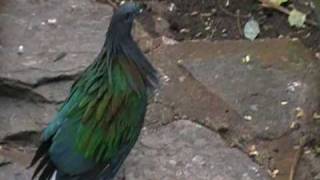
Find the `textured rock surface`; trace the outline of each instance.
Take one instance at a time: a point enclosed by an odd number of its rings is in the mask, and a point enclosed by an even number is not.
[[[284,39],[270,39],[259,41],[235,41],[213,42],[201,41],[180,43],[172,46],[162,46],[151,54],[160,70],[164,81],[160,91],[159,100],[168,107],[173,107],[173,119],[178,116],[187,118],[205,125],[211,129],[218,131],[229,142],[246,152],[257,151],[258,155],[255,159],[271,169],[279,169],[281,173],[277,175],[276,180],[289,179],[290,169],[296,158],[296,147],[304,137],[317,139],[319,130],[318,126],[314,124],[313,114],[320,111],[319,106],[320,93],[319,62],[314,59],[312,53],[298,42]],[[311,179],[318,169],[309,162],[304,161],[299,167],[302,179]],[[242,62],[246,55],[250,56],[250,63]],[[313,171],[308,170],[309,165],[313,167]]]
[[[319,88],[320,77],[318,73],[320,67],[317,63],[312,64],[312,59],[304,59],[309,57],[302,53],[303,49],[299,49],[299,43],[290,42],[286,45],[277,46],[284,52],[288,52],[288,56],[284,53],[280,56],[272,56],[273,60],[267,59],[263,59],[267,53],[262,46],[269,46],[277,43],[271,41],[259,44],[257,41],[256,46],[250,45],[253,49],[246,51],[244,46],[244,51],[235,52],[231,55],[220,58],[213,57],[209,59],[190,60],[183,65],[195,78],[201,82],[212,92],[216,94],[220,97],[235,110],[246,120],[249,121],[254,133],[261,138],[268,139],[274,139],[281,136],[290,130],[290,125],[294,122],[298,121],[296,108],[309,109],[313,109],[311,112],[316,110],[316,105],[320,93],[315,90]],[[249,63],[243,62],[246,57],[250,59]],[[273,63],[269,61],[278,61]],[[243,46],[247,44],[243,42]]]
[[[4,59],[1,63],[1,70],[0,77],[18,81],[31,85],[36,85],[48,79],[63,76],[71,76],[78,73],[92,61],[95,53],[99,50],[103,42],[109,19],[112,13],[112,9],[108,6],[87,1],[74,1],[70,0],[64,1],[57,0],[45,2],[45,1],[6,0],[1,2],[1,12],[0,16],[1,24],[1,58]],[[67,54],[62,60],[54,61],[62,52]],[[18,53],[19,46],[23,46],[24,52],[20,56]]]
[[[196,119],[209,120],[206,124],[215,129],[220,125],[216,121],[238,121],[238,127],[250,132],[249,136],[267,139],[275,139],[287,133],[290,129],[290,125],[294,122],[308,120],[313,111],[317,111],[319,95],[319,86],[320,78],[318,73],[319,63],[314,60],[311,53],[298,42],[293,42],[284,39],[282,40],[268,40],[251,42],[245,41],[229,41],[212,43],[208,42],[185,42],[177,45],[160,48],[153,54],[164,74],[169,80],[164,86],[163,94],[169,100],[168,104],[175,103],[182,106],[190,111],[179,111]],[[210,93],[207,98],[203,98],[206,92],[198,92],[192,88],[195,83],[190,82],[195,79],[200,82],[199,89],[205,87]],[[296,107],[303,109],[305,113],[303,120],[298,120],[296,116]],[[192,103],[197,101],[206,101],[203,106],[192,111],[193,107]],[[242,60],[247,56],[251,57],[249,63],[243,63]],[[204,108],[208,112],[216,112],[214,113],[197,113],[197,111],[203,111]],[[244,118],[246,115],[252,117],[251,121]],[[271,47],[273,47],[271,51],[266,50]],[[210,102],[207,100],[211,94]],[[210,125],[210,120],[215,123]],[[219,103],[217,106],[215,102]]]
[[[55,105],[37,103],[24,100],[6,97],[0,97],[0,126],[0,136],[2,140],[5,137],[13,134],[17,134],[21,132],[30,131],[39,131],[42,126],[46,124],[52,117],[56,110]]]
[[[125,163],[122,170],[119,174],[120,177],[124,177],[129,180],[187,180],[191,179],[200,180],[264,180],[270,179],[265,171],[239,150],[234,148],[230,148],[221,138],[218,134],[198,124],[185,120],[180,120],[171,123],[158,129],[152,129],[144,128],[139,141]],[[0,179],[7,179],[26,180],[31,178],[32,170],[25,169],[30,159],[28,150],[23,152],[11,149],[0,150],[0,164],[10,162],[10,164],[6,164],[0,167]]]
[[[142,132],[142,136],[140,141],[129,157],[126,164],[125,169],[126,178],[132,180],[188,180],[192,179],[197,180],[263,180],[269,179],[268,175],[258,165],[254,163],[245,155],[237,149],[233,149],[226,145],[219,135],[200,125],[184,120],[180,120],[171,123],[156,130],[152,130],[146,129]]]
[[[1,167],[0,172],[0,179],[7,180],[30,180],[32,175],[32,172],[27,170],[26,171],[26,167],[24,167],[18,164],[14,163],[15,164],[4,165],[6,166]]]
[[[112,8],[106,5],[84,0],[80,1],[75,1],[71,0],[63,1],[58,0],[48,1],[5,0],[1,2],[0,16],[1,26],[0,35],[1,39],[0,43],[0,94],[8,97],[1,97],[0,124],[2,131],[0,131],[0,138],[23,131],[31,131],[40,130],[51,118],[58,103],[63,101],[67,95],[70,86],[73,80],[89,63],[93,61],[104,40],[104,35],[108,26],[109,20],[112,14]],[[23,46],[23,52],[19,53],[19,46]]]

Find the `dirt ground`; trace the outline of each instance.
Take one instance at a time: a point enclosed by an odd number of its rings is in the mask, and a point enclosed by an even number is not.
[[[307,25],[305,28],[296,28],[290,27],[287,19],[287,15],[272,9],[263,8],[258,0],[200,0],[187,0],[139,0],[151,4],[156,4],[151,9],[152,13],[166,19],[169,23],[169,28],[173,38],[179,41],[194,39],[225,40],[243,39],[243,28],[246,22],[251,18],[253,18],[259,22],[261,31],[258,38],[279,38],[283,37],[296,38],[300,39],[304,44],[315,52],[320,52],[320,31],[314,26]],[[315,15],[312,9],[312,4],[310,0],[290,0],[291,4],[284,5],[289,9],[293,7],[307,14],[307,19],[315,20]],[[118,3],[119,3],[119,0],[113,0]]]

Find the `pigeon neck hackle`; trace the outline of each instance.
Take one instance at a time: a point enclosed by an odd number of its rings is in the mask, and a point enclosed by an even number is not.
[[[95,69],[101,72],[103,71],[107,72],[109,78],[111,78],[112,66],[116,63],[122,63],[124,62],[123,58],[127,59],[133,63],[130,63],[131,68],[136,68],[140,75],[144,80],[146,86],[152,89],[158,85],[157,75],[156,71],[148,61],[145,57],[132,37],[131,32],[134,19],[146,6],[140,4],[134,3],[126,3],[118,8],[114,13],[111,20],[106,36],[105,42],[103,47],[96,60],[96,62],[93,66]]]
[[[144,7],[141,5],[136,3],[130,2],[132,3],[127,3],[121,6],[117,9],[115,9],[114,13],[111,20],[110,25],[108,29],[107,36],[107,40],[111,41],[122,42],[129,40],[132,40],[131,31],[134,19],[143,9]]]

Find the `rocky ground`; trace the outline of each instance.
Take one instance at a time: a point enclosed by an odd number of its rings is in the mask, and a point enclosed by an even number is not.
[[[146,54],[159,71],[161,76],[161,86],[149,107],[145,125],[141,137],[121,171],[119,176],[129,180],[174,180],[178,179],[221,180],[262,180],[267,179],[288,180],[293,172],[296,180],[320,179],[320,161],[316,154],[320,152],[317,147],[319,133],[318,122],[319,118],[320,86],[319,61],[314,58],[314,54],[299,41],[288,39],[263,39],[251,42],[245,40],[229,41],[214,41],[203,40],[178,42],[165,37],[171,35],[166,19],[158,20],[151,15],[140,20],[133,34]],[[2,0],[0,4],[0,139],[0,179],[14,179],[21,180],[30,179],[31,171],[26,168],[39,141],[40,132],[50,120],[61,102],[66,98],[69,88],[73,81],[94,58],[104,40],[104,34],[113,11],[109,5],[88,0],[54,0],[48,1],[36,0]]]

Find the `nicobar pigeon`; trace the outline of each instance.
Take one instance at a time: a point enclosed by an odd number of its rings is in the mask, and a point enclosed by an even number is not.
[[[66,100],[60,108],[54,118],[44,130],[42,134],[42,141],[32,161],[30,166],[37,165],[34,172],[33,179],[48,180],[55,177],[56,180],[109,180],[113,179],[137,140],[143,125],[145,115],[149,96],[158,85],[158,76],[156,70],[148,61],[132,38],[131,31],[134,18],[144,9],[144,5],[132,2],[122,5],[114,12],[106,35],[106,39],[102,49],[94,61],[80,76],[74,83]]]

